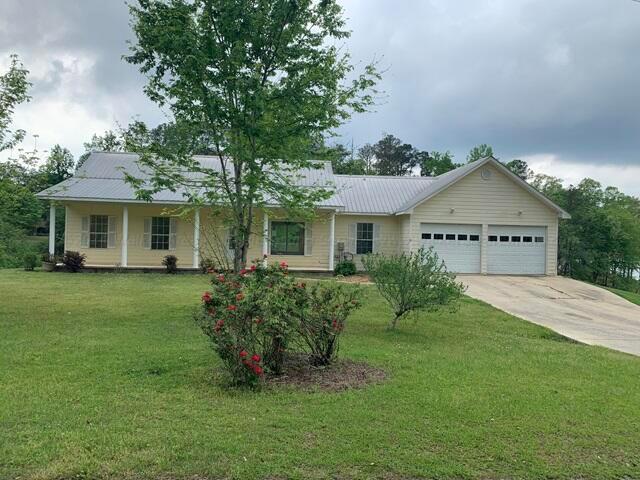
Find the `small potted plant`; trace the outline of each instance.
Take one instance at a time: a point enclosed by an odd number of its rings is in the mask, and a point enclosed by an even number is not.
[[[42,270],[47,272],[51,272],[55,270],[56,264],[56,256],[49,253],[47,253],[42,256]]]

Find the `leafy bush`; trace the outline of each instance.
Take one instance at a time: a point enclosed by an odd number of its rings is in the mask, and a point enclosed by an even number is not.
[[[338,351],[339,337],[344,328],[346,319],[352,311],[361,305],[356,298],[358,290],[352,286],[321,283],[317,283],[308,288],[307,309],[301,320],[299,327],[299,333],[309,350],[311,363],[316,366],[330,364]]]
[[[344,260],[337,263],[334,268],[334,275],[339,275],[348,276],[356,274],[356,266],[354,262],[350,260]]]
[[[220,274],[213,277],[211,290],[202,295],[202,308],[196,315],[196,320],[202,330],[210,339],[214,349],[221,359],[234,384],[256,387],[266,372],[276,375],[282,374],[286,357],[296,346],[304,346],[315,363],[328,363],[333,359],[338,345],[337,338],[343,329],[346,316],[357,306],[351,294],[347,294],[347,286],[327,286],[308,289],[306,284],[297,282],[289,273],[285,263],[265,267],[257,263],[237,274]]]
[[[391,322],[390,328],[395,328],[399,319],[409,312],[414,311],[435,311],[447,305],[453,307],[457,306],[457,302],[465,291],[465,286],[456,281],[455,275],[447,271],[444,263],[432,249],[427,250],[421,248],[415,253],[386,256],[379,254],[369,254],[363,258],[364,267],[383,297],[393,308],[395,316]]]
[[[75,273],[83,269],[86,258],[86,255],[76,251],[65,251],[62,259],[62,263],[64,264],[67,271]],[[52,260],[55,261],[55,258]]]
[[[213,273],[217,271],[217,264],[214,259],[208,258],[203,258],[200,262],[200,266],[202,273]]]
[[[33,271],[37,265],[38,263],[38,258],[35,252],[28,252],[23,255],[23,266],[25,271]]]
[[[166,268],[166,273],[171,274],[176,274],[178,270],[177,264],[178,260],[178,258],[174,255],[168,255],[163,258],[162,263]]]

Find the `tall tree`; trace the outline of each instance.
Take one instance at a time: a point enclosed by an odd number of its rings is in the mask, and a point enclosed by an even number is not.
[[[506,163],[505,166],[514,173],[524,180],[529,180],[533,176],[533,172],[529,168],[528,164],[524,161],[519,159],[515,159]]]
[[[409,175],[417,165],[419,160],[419,151],[410,144],[404,143],[398,138],[390,134],[386,134],[381,140],[374,144],[373,149],[376,160],[374,167],[377,174],[382,175],[398,176]]]
[[[94,134],[89,142],[84,143],[85,152],[78,158],[77,168],[83,165],[86,160],[92,152],[101,151],[118,152],[125,151],[126,147],[125,143],[125,132],[115,132],[111,130],[106,130],[103,135]]]
[[[492,147],[486,144],[481,144],[472,148],[467,156],[467,163],[471,163],[494,155]]]
[[[139,0],[129,7],[136,40],[126,61],[138,65],[148,79],[145,91],[149,98],[171,112],[170,126],[176,137],[170,143],[157,139],[140,140],[150,131],[139,126],[133,134],[138,140],[137,150],[141,155],[140,162],[155,173],[150,187],[132,176],[126,177],[142,199],[151,199],[154,191],[183,188],[190,203],[224,206],[230,211],[229,226],[232,231],[235,271],[245,266],[255,210],[268,204],[276,204],[301,216],[312,214],[314,205],[332,193],[321,185],[312,189],[299,186],[294,175],[299,169],[316,167],[307,155],[315,139],[325,136],[349,118],[352,112],[364,112],[373,103],[378,74],[374,64],[367,65],[362,74],[354,76],[349,56],[335,43],[349,37],[341,7],[334,0]],[[220,169],[208,168],[196,161],[191,154],[204,146],[220,158]]]
[[[453,155],[450,151],[442,152],[432,151],[421,159],[420,164],[421,172],[421,176],[437,176],[448,172],[460,166],[453,161]]]
[[[358,149],[358,158],[362,163],[364,167],[364,174],[369,175],[375,174],[375,149],[373,145],[367,143]]]
[[[47,159],[41,170],[46,178],[47,186],[54,185],[72,176],[74,171],[75,163],[74,157],[68,149],[56,144],[51,150]]]
[[[10,65],[8,71],[0,76],[0,151],[12,148],[22,140],[25,134],[24,130],[17,130],[13,132],[9,130],[15,108],[19,104],[29,101],[28,89],[31,85],[27,78],[29,72],[25,69],[23,65],[19,60],[17,55],[10,55]]]

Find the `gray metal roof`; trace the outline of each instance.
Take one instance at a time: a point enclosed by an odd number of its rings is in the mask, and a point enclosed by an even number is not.
[[[38,197],[42,198],[64,200],[111,201],[117,202],[136,201],[135,190],[125,180],[125,172],[139,179],[148,180],[151,176],[150,172],[138,164],[139,155],[130,153],[110,152],[93,152],[84,163],[72,177],[39,193]],[[306,187],[314,187],[335,188],[334,179],[330,162],[317,162],[318,168],[304,169],[291,174],[295,179],[295,184]],[[160,203],[186,203],[186,190],[180,189],[175,192],[167,190],[159,192],[153,196],[153,201]],[[221,166],[219,158],[214,156],[194,156],[203,167],[221,171]],[[339,196],[335,195],[318,205],[322,207],[343,208]],[[203,177],[202,174],[194,173],[193,178]]]
[[[435,179],[431,177],[394,177],[350,175],[335,175],[335,181],[339,195],[345,207],[345,212],[354,213],[379,214],[393,214],[399,211],[403,205],[420,194],[426,193]]]
[[[408,213],[417,205],[431,198],[460,179],[489,162],[498,168],[551,208],[556,210],[562,218],[570,218],[569,214],[517,176],[494,158],[489,157],[460,167],[437,177],[395,177],[333,174],[331,162],[317,162],[318,168],[305,169],[291,173],[297,185],[311,188],[316,187],[335,188],[336,192],[331,198],[319,204],[320,208],[334,208],[348,213],[375,214],[397,214]],[[93,152],[73,177],[38,194],[40,198],[59,200],[76,200],[114,202],[136,202],[135,190],[124,180],[126,172],[137,178],[149,179],[151,175],[138,165],[138,155],[130,153]],[[185,190],[173,192],[166,190],[155,194],[152,201],[159,203],[186,203]],[[195,156],[204,167],[216,170],[221,170],[220,158],[213,156]],[[192,174],[196,177],[202,174]]]

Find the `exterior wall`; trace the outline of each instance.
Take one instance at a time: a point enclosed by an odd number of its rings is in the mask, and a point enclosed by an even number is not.
[[[558,217],[557,212],[540,201],[493,166],[486,166],[492,174],[489,180],[482,179],[480,171],[473,172],[422,204],[415,207],[411,217],[411,248],[418,248],[420,244],[420,223],[474,224],[483,226],[481,268],[482,274],[487,272],[486,246],[488,225],[527,225],[547,227],[547,262],[546,271],[547,275],[556,275],[557,267]]]
[[[68,202],[66,206],[65,239],[65,249],[79,251],[87,255],[86,265],[105,266],[122,265],[122,224],[124,204],[116,204],[96,202]],[[173,211],[177,217],[178,212],[174,206],[149,204],[128,204],[128,221],[127,266],[132,267],[162,267],[161,263],[164,256],[171,254],[178,256],[178,267],[189,268],[193,266],[194,225],[192,213],[177,219],[176,246],[175,250],[153,250],[143,248],[144,217],[170,215]],[[312,230],[311,255],[285,255],[269,256],[269,262],[287,262],[291,269],[310,270],[329,270],[329,237],[331,212],[319,212],[317,216],[311,223]],[[232,261],[226,250],[228,235],[222,220],[218,217],[211,214],[210,209],[202,209],[200,213],[200,259],[207,257],[217,259],[227,254],[226,261]],[[116,242],[114,248],[98,249],[81,247],[81,218],[90,215],[106,215],[116,217]],[[257,212],[254,218],[254,227],[249,246],[248,260],[262,259],[263,255],[263,212]],[[288,220],[282,212],[270,212],[269,220]]]
[[[124,204],[114,204],[95,202],[68,202],[66,206],[65,249],[79,251],[87,255],[86,265],[114,266],[122,264],[121,247],[123,227],[122,222]],[[128,230],[128,266],[162,267],[161,263],[164,256],[171,254],[176,255],[179,267],[191,267],[193,256],[193,239],[194,229],[190,219],[184,220],[180,218],[177,222],[176,243],[176,250],[155,250],[145,249],[143,244],[144,222],[144,217],[157,216],[162,216],[165,211],[170,211],[174,207],[168,206],[137,204],[128,204],[129,223]],[[116,243],[114,248],[81,248],[81,217],[90,215],[107,215],[116,217]]]
[[[350,251],[349,242],[349,225],[355,223],[372,223],[378,225],[380,230],[378,241],[376,244],[376,251],[385,254],[395,254],[401,252],[403,248],[401,237],[401,217],[388,215],[350,215],[336,214],[335,239],[335,243],[344,242],[346,252],[355,253]],[[359,270],[363,268],[362,263],[362,255],[354,255],[354,262]],[[338,251],[336,246],[336,252]]]

